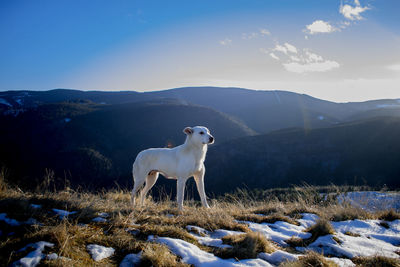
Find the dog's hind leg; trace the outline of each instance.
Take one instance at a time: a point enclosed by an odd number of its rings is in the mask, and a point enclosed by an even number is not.
[[[133,208],[135,205],[135,197],[137,192],[144,183],[145,182],[145,178],[139,177],[139,176],[135,178],[134,179],[134,185],[133,189],[131,193],[131,202]]]
[[[141,206],[143,206],[144,200],[149,190],[153,187],[156,182],[158,178],[159,174],[157,171],[152,171],[147,175],[146,182],[145,186],[141,192],[140,201]]]

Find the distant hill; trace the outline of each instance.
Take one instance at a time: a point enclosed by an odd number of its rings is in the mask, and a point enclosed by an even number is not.
[[[289,185],[306,183],[317,185],[337,184],[383,186],[384,184],[395,189],[400,186],[400,118],[379,118],[337,125],[332,127],[308,130],[296,129],[278,131],[267,134],[236,139],[210,148],[206,162],[207,168],[206,186],[211,192],[220,193],[233,190],[237,187],[260,188],[285,187]]]
[[[87,100],[100,104],[121,104],[175,98],[183,104],[191,103],[208,107],[230,115],[241,121],[256,132],[265,133],[275,130],[293,127],[302,127],[308,129],[331,126],[337,123],[353,120],[362,114],[361,118],[369,118],[379,116],[372,110],[385,111],[390,110],[390,116],[400,116],[400,100],[378,100],[362,102],[338,103],[322,100],[306,95],[283,91],[260,91],[237,88],[197,87],[187,87],[161,91],[140,93],[132,91],[114,92],[86,91],[59,89],[47,91],[18,91],[0,92],[0,110],[9,112],[13,109],[18,112],[22,109],[37,106],[44,103],[51,103],[68,101]]]

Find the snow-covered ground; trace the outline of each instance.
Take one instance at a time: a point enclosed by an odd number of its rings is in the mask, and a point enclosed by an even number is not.
[[[376,211],[390,209],[394,209],[398,211],[400,210],[400,192],[387,192],[365,191],[358,192],[349,192],[344,194],[340,194],[337,198],[340,204],[345,201],[355,206],[357,206],[369,211]]]
[[[166,245],[173,253],[180,257],[181,261],[196,266],[278,266],[281,262],[296,260],[309,250],[316,251],[325,255],[327,260],[334,261],[340,266],[355,266],[351,259],[358,256],[373,256],[380,255],[400,259],[400,220],[389,221],[375,220],[351,220],[336,222],[330,222],[335,231],[334,234],[321,236],[306,247],[297,247],[293,249],[288,249],[287,240],[293,237],[297,237],[305,239],[310,237],[310,233],[304,232],[307,228],[315,224],[319,218],[316,214],[302,213],[302,218],[297,220],[300,225],[296,225],[281,221],[273,223],[258,223],[247,221],[237,221],[248,226],[253,232],[259,232],[274,243],[275,251],[271,253],[259,253],[257,258],[241,260],[233,259],[222,259],[209,252],[203,250],[194,244],[178,239],[165,236],[148,236],[148,242],[154,242]],[[372,200],[376,198],[386,203],[386,208],[393,208],[397,209],[400,201],[398,194],[388,194],[384,196],[378,192],[355,192],[342,195],[341,201],[348,201],[355,205],[364,205],[363,208],[375,210],[379,205]],[[186,229],[201,245],[216,248],[228,248],[232,247],[222,242],[223,236],[243,234],[242,232],[221,229],[210,231],[194,225],[187,225]],[[59,258],[55,252],[44,252],[46,247],[51,249],[54,245],[44,241],[27,245],[18,252],[22,253],[27,249],[26,256],[15,262],[11,266],[36,266],[42,259],[53,260]],[[96,262],[112,256],[115,252],[114,248],[101,246],[97,244],[87,244],[87,251]],[[134,254],[126,254],[120,263],[122,267],[138,265],[141,259],[141,252]],[[22,222],[10,217],[5,213],[0,213],[0,220],[12,227],[20,227],[27,224],[31,224],[32,220]],[[58,215],[62,219],[78,212],[53,209],[48,212]],[[91,223],[101,222],[107,224],[109,213],[98,213]],[[138,224],[132,224],[132,227],[125,230],[134,236],[139,233]],[[40,205],[31,204],[33,209],[42,209]],[[368,200],[362,203],[357,199]],[[28,253],[28,248],[35,249]]]
[[[33,248],[34,250],[30,252],[24,257],[13,263],[12,266],[22,266],[26,267],[31,266],[36,266],[42,259],[46,257],[43,253],[43,250],[47,247],[52,247],[55,245],[54,244],[44,241],[39,241],[39,242],[31,244],[29,244],[23,248],[19,250],[19,252],[23,252],[29,248]]]

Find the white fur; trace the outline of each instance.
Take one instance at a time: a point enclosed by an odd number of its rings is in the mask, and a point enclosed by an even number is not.
[[[135,203],[135,196],[140,187],[146,182],[145,186],[141,192],[140,197],[140,205],[143,205],[144,199],[146,195],[156,182],[158,177],[159,173],[170,179],[177,179],[177,196],[178,208],[182,211],[183,204],[185,184],[188,178],[194,177],[201,200],[203,206],[209,208],[206,198],[204,187],[204,179],[205,169],[204,162],[208,145],[213,143],[214,139],[207,128],[202,126],[186,127],[183,132],[187,134],[185,143],[174,148],[152,148],[142,151],[138,154],[134,163],[132,172],[134,181],[134,186],[131,197],[133,206]]]

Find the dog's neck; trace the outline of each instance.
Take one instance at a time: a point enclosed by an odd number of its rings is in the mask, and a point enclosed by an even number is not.
[[[185,150],[187,150],[186,149],[194,152],[204,159],[207,151],[208,145],[206,144],[198,144],[191,142],[190,142],[189,138],[191,137],[187,137],[183,145],[182,145]],[[197,149],[192,149],[192,148],[196,148]]]

